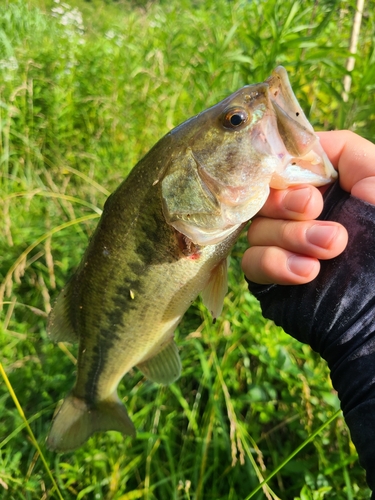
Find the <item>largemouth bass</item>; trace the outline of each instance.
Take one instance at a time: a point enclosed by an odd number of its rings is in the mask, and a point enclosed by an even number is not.
[[[174,331],[183,315],[199,293],[214,318],[220,314],[227,289],[227,256],[246,222],[256,214],[267,199],[270,187],[281,188],[294,184],[308,183],[319,186],[330,182],[337,176],[294,95],[284,68],[279,66],[265,82],[246,86],[216,105],[181,124],[162,138],[134,168],[127,178],[107,200],[99,223],[78,269],[58,298],[50,315],[48,328],[51,338],[56,341],[79,341],[78,369],[75,386],[55,416],[47,442],[48,448],[59,451],[71,450],[80,446],[96,431],[116,430],[134,437],[135,428],[117,394],[117,386],[124,375],[135,365],[149,379],[161,384],[170,384],[180,376],[181,366],[178,350],[173,338]]]

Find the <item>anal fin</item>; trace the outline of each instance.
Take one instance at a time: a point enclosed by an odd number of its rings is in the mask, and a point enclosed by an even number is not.
[[[214,320],[221,314],[223,306],[223,302],[228,290],[227,267],[228,269],[228,259],[224,258],[213,270],[208,283],[204,290],[202,291],[201,296],[204,304],[210,312]]]
[[[181,363],[177,346],[172,338],[156,355],[137,365],[137,368],[150,380],[160,384],[167,385],[173,382],[179,378],[181,374]]]

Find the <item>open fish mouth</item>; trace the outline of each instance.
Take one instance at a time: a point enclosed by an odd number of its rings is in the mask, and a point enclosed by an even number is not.
[[[269,97],[276,116],[278,131],[285,145],[287,153],[283,159],[283,182],[276,171],[271,182],[271,187],[278,188],[284,188],[288,185],[300,183],[300,177],[301,169],[305,171],[306,183],[310,177],[314,185],[323,185],[337,178],[337,174],[320,144],[319,139],[298,102],[293,91],[285,68],[279,66],[265,82],[269,87]]]

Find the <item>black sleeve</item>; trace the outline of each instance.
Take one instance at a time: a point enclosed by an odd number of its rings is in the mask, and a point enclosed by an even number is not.
[[[375,206],[353,197],[342,190],[337,183],[326,192],[323,212],[318,219],[338,221],[348,229],[349,239],[348,246],[342,254],[334,259],[321,262],[321,270],[317,278],[309,284],[294,286],[282,286],[276,285],[264,286],[249,282],[249,289],[260,301],[264,316],[271,319],[288,333],[300,341],[308,344],[327,361],[330,369],[333,386],[337,390],[344,416],[351,433],[352,440],[358,451],[360,463],[366,470],[369,487],[375,490]],[[371,498],[375,499],[375,492]]]

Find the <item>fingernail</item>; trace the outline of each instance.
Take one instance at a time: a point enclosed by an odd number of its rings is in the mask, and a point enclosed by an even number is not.
[[[305,277],[309,276],[313,270],[316,264],[315,260],[310,258],[297,255],[291,255],[287,260],[287,266],[290,271],[294,274]]]
[[[306,236],[308,241],[312,244],[324,248],[328,248],[336,235],[338,230],[336,226],[316,224],[309,228],[306,232]]]
[[[311,189],[307,187],[303,188],[297,189],[292,190],[287,193],[284,199],[284,207],[288,210],[293,212],[302,213],[304,212],[309,201],[311,197]]]

